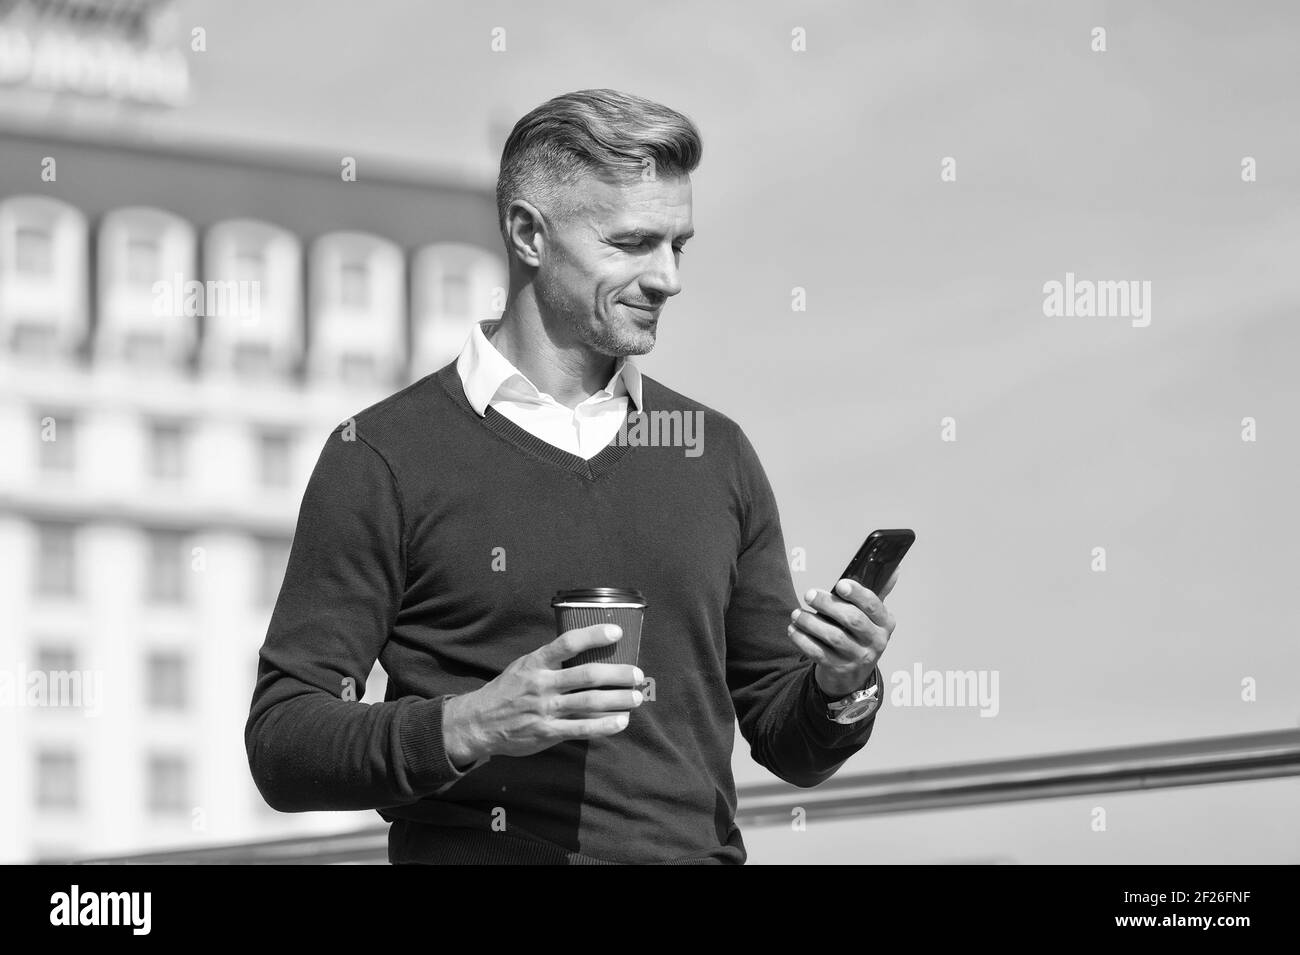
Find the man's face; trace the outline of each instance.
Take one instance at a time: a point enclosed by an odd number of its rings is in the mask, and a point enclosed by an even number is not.
[[[591,176],[569,188],[576,207],[572,215],[548,220],[548,234],[535,283],[539,306],[545,319],[558,321],[580,342],[597,353],[614,356],[647,354],[654,347],[658,317],[668,298],[680,292],[679,270],[681,248],[693,234],[691,183],[686,175],[616,185]]]

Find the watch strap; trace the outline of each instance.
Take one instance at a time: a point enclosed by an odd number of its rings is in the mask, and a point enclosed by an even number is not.
[[[868,681],[860,688],[842,696],[833,696],[826,693],[817,682],[814,675],[813,680],[814,689],[823,704],[828,706],[832,703],[848,701],[856,693],[879,684],[879,668],[875,667]]]

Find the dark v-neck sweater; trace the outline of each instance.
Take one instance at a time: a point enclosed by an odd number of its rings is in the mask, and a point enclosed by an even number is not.
[[[616,440],[588,461],[544,442],[490,407],[482,418],[469,405],[454,362],[348,419],[328,437],[305,492],[284,580],[264,642],[245,738],[253,778],[266,801],[281,812],[376,809],[390,823],[391,862],[744,862],[731,765],[736,719],[756,761],[784,780],[805,788],[825,780],[868,741],[875,718],[844,726],[825,718],[825,697],[785,632],[796,600],[773,492],[753,447],[737,423],[643,375],[643,416],[665,411],[700,415],[700,450]],[[593,586],[636,587],[647,599],[639,666],[654,683],[654,696],[632,712],[628,728],[611,737],[564,742],[527,757],[496,756],[461,774],[445,756],[441,716],[446,697],[474,690],[556,635],[550,600],[557,590]],[[370,705],[358,702],[376,658],[389,676],[386,700]]]

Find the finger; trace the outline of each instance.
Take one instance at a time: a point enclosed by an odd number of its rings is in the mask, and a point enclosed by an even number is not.
[[[852,633],[859,634],[863,640],[880,641],[881,651],[889,641],[897,624],[892,612],[878,596],[853,579],[846,578],[836,584],[836,594],[828,594],[823,590],[809,590],[810,603],[817,612],[840,619]],[[859,612],[870,621],[866,629],[858,630],[857,625]],[[841,597],[840,592],[848,586],[848,594]],[[891,579],[899,573],[896,567]]]
[[[590,663],[556,671],[553,686],[561,692],[592,687],[634,687],[645,682],[645,676],[639,667],[623,664]]]
[[[838,658],[841,663],[861,663],[869,651],[877,649],[877,645],[874,639],[870,637],[860,640],[845,632],[842,628],[807,611],[797,611],[798,617],[792,616],[791,629],[803,634],[824,647]]]
[[[810,605],[824,621],[838,625],[846,630],[860,643],[867,643],[878,637],[878,625],[866,611],[848,600],[823,591],[809,590],[808,595]],[[867,588],[860,588],[860,593],[878,606],[883,614],[888,613],[883,604]]]
[[[643,698],[641,691],[634,690],[594,690],[560,694],[552,698],[551,715],[558,718],[571,718],[588,714],[600,715],[609,712],[629,711],[641,705]]]
[[[630,714],[625,712],[589,719],[577,719],[557,720],[550,724],[552,737],[560,740],[577,739],[614,735],[627,727]]]
[[[791,625],[787,632],[789,637],[796,647],[807,657],[819,664],[836,665],[842,665],[850,661],[843,660],[828,647],[814,640]]]
[[[616,625],[608,624],[598,624],[564,632],[549,643],[534,651],[536,661],[548,669],[559,669],[565,661],[586,650],[610,645],[622,637],[622,629]]]
[[[810,598],[805,598],[808,604],[820,612],[826,607],[830,607],[835,600],[851,604],[853,608],[865,614],[878,626],[884,626],[888,619],[888,611],[880,597],[872,591],[851,578],[844,578],[836,583],[833,594],[818,590],[809,591]]]

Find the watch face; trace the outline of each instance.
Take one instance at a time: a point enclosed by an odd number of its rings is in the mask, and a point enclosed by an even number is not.
[[[864,716],[874,709],[876,702],[875,698],[871,698],[858,701],[848,705],[837,714],[836,719],[841,722],[851,722]]]

